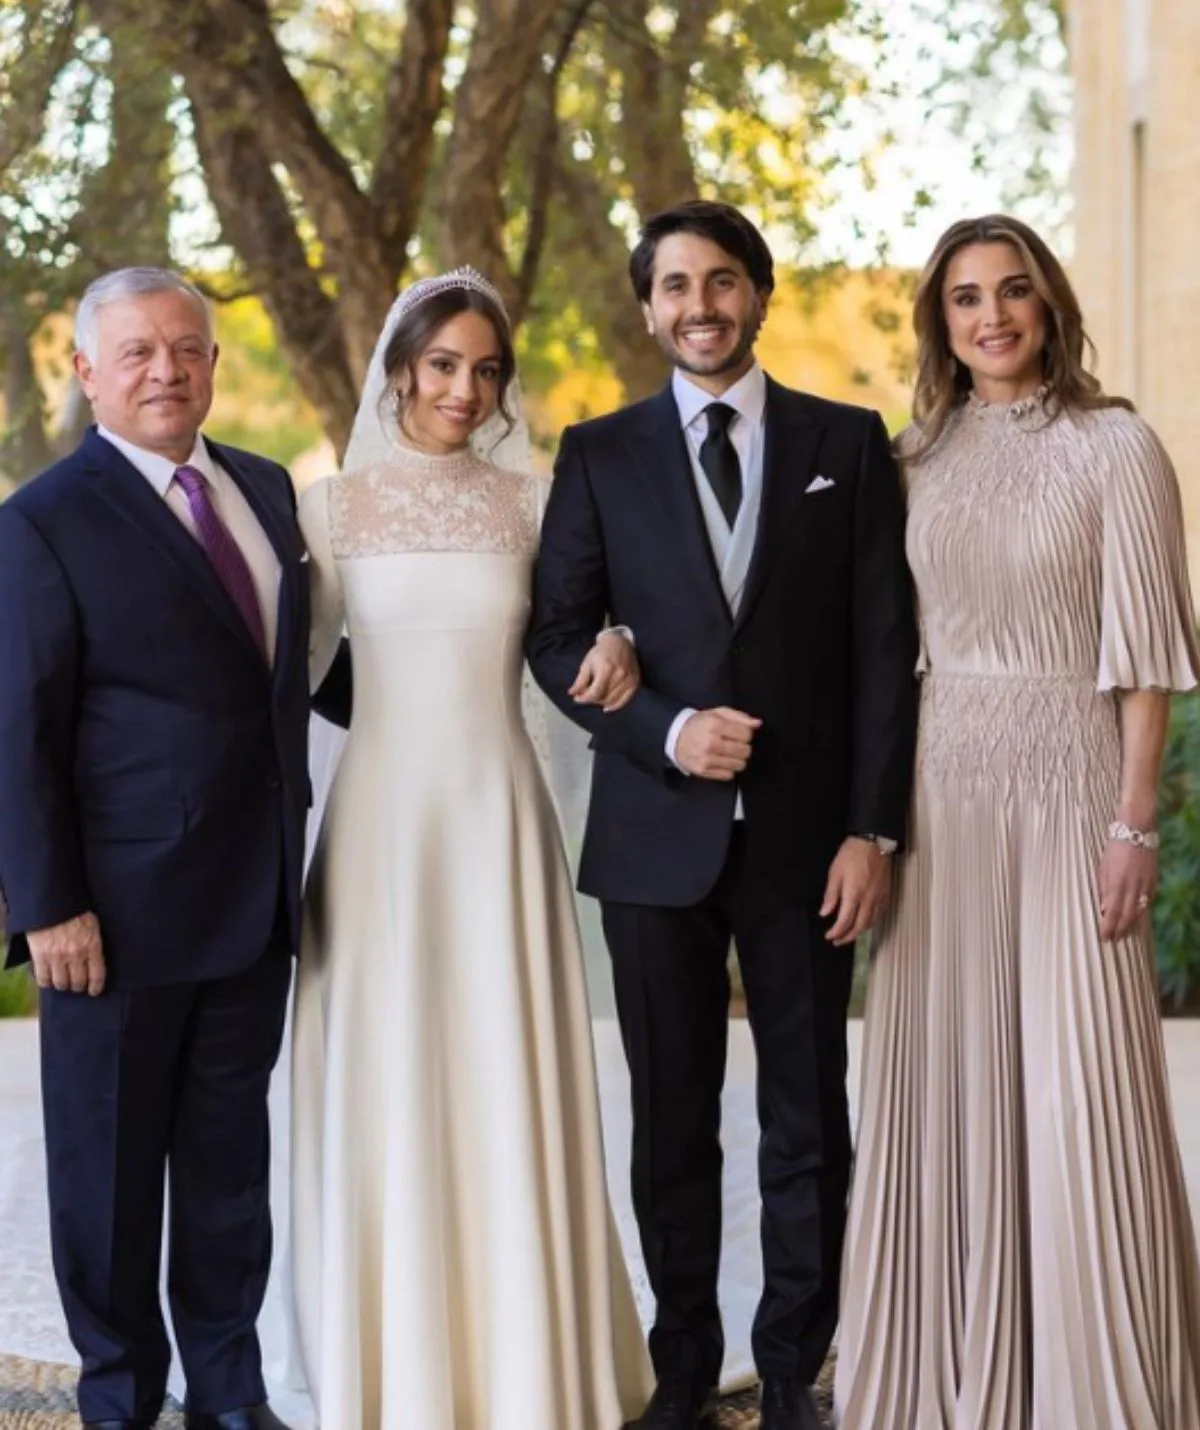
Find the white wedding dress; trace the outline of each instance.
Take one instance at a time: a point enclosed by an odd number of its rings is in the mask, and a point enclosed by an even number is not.
[[[639,1322],[607,1201],[591,1033],[572,891],[557,818],[522,717],[522,646],[543,483],[535,476],[504,471],[467,452],[439,458],[399,448],[384,462],[318,483],[301,501],[301,524],[312,564],[312,681],[323,677],[345,624],[354,656],[354,714],[312,861],[294,1015],[291,1245],[301,1352],[323,1430],[613,1430],[642,1407],[651,1384]]]

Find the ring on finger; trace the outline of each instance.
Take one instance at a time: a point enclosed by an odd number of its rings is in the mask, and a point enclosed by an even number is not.
[[[1138,896],[1137,903],[1138,908],[1143,910],[1149,906],[1150,902],[1150,895],[1147,893],[1143,893]]]

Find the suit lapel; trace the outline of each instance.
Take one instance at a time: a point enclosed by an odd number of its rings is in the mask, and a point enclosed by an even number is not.
[[[646,404],[645,415],[631,439],[637,471],[650,470],[648,485],[663,513],[696,585],[715,606],[727,622],[732,619],[695,486],[692,466],[673,393],[669,385]]]
[[[735,622],[735,631],[745,625],[768,573],[781,548],[784,533],[800,507],[806,488],[814,470],[823,427],[806,409],[802,396],[789,391],[768,378],[764,436],[763,487],[756,536],[742,599]]]
[[[164,556],[194,593],[259,659],[263,659],[239,611],[221,584],[205,552],[143,476],[112,445],[91,428],[84,439],[83,453],[93,475],[92,489]]]

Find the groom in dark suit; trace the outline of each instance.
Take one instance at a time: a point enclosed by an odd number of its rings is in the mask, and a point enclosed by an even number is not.
[[[758,367],[753,348],[773,287],[772,255],[754,225],[728,205],[694,201],[650,220],[631,259],[631,278],[648,326],[675,369],[659,396],[565,432],[544,524],[527,649],[535,675],[550,697],[591,732],[595,763],[579,887],[600,899],[633,1095],[633,1194],[646,1263],[658,1307],[649,1342],[659,1384],[639,1430],[693,1430],[722,1367],[723,1338],[717,1295],[721,1226],[720,1098],[726,1058],[729,944],[735,940],[757,1053],[764,1290],[752,1333],[766,1430],[808,1430],[818,1424],[810,1392],[834,1329],[851,1150],[845,1091],[845,1025],[855,938],[870,926],[888,894],[891,855],[904,833],[915,737],[916,647],[898,474],[878,415],[781,388]],[[567,694],[580,660],[606,619],[630,628],[644,683],[627,707],[611,715],[580,706]]]
[[[205,300],[185,281],[163,270],[127,269],[100,279],[83,298],[77,321],[77,370],[98,422],[75,452],[0,506],[0,873],[8,906],[9,962],[31,958],[41,993],[42,1078],[54,1265],[69,1329],[82,1361],[79,1412],[92,1430],[134,1430],[154,1424],[164,1399],[170,1353],[158,1296],[165,1174],[170,1184],[169,1302],[187,1385],[188,1430],[281,1430],[266,1402],[255,1325],[270,1264],[267,1086],[280,1047],[292,953],[297,944],[308,781],[308,586],[290,479],[277,464],[203,439],[216,357]]]

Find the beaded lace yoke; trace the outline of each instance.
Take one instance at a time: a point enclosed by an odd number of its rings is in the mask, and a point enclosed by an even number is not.
[[[540,513],[547,483],[535,474],[512,472],[494,466],[468,451],[438,457],[398,446],[389,460],[351,471],[331,481],[329,497],[330,532],[334,557],[343,559],[425,551],[533,555],[537,547]]]

